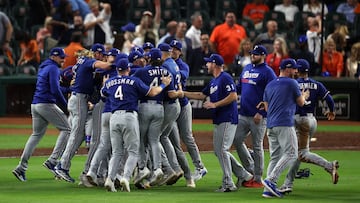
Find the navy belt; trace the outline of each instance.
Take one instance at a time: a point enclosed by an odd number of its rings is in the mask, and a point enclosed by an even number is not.
[[[162,106],[163,102],[162,101],[154,100],[141,100],[140,103],[144,103],[155,104],[161,104]]]
[[[303,113],[301,114],[296,114],[294,115],[302,117],[309,116],[313,116],[313,113]]]

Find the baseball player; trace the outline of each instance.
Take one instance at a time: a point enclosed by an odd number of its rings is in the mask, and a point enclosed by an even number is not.
[[[179,178],[183,176],[183,171],[180,166],[176,156],[174,148],[169,138],[170,133],[177,118],[180,112],[180,105],[178,99],[183,94],[180,87],[181,83],[180,82],[181,77],[179,72],[179,68],[175,62],[171,57],[171,53],[172,49],[169,44],[163,43],[158,45],[158,47],[162,53],[162,60],[164,61],[162,65],[171,75],[174,82],[174,86],[177,93],[176,96],[172,97],[172,98],[165,94],[164,103],[164,110],[165,114],[162,126],[162,130],[160,138],[161,143],[165,152],[167,158],[172,168],[176,173],[176,177],[172,178],[173,174],[165,173],[164,176],[166,180],[161,181],[163,182],[167,182],[171,180],[171,182],[176,182]]]
[[[231,76],[223,70],[224,60],[219,54],[213,54],[208,58],[204,58],[209,73],[213,75],[214,77],[206,87],[200,92],[190,92],[184,91],[184,95],[189,98],[192,99],[204,100],[207,96],[211,99],[204,102],[203,107],[207,109],[212,109],[214,129],[213,138],[214,151],[219,161],[223,173],[222,184],[215,192],[231,192],[237,190],[232,178],[232,171],[239,179],[243,179],[247,181],[251,180],[253,176],[243,168],[229,151],[234,139],[237,122],[238,124],[237,96],[235,84]]]
[[[113,69],[107,70],[99,69],[95,70],[95,77],[96,78],[95,90],[93,93],[92,98],[94,98],[89,101],[89,105],[92,110],[91,119],[92,121],[90,127],[92,134],[88,153],[87,158],[85,162],[84,169],[80,176],[80,184],[86,187],[92,187],[93,185],[88,180],[86,176],[89,170],[90,164],[99,145],[100,144],[101,126],[102,115],[105,103],[100,99],[100,93],[99,91],[101,87],[102,81],[102,77],[112,72],[116,73],[116,69],[114,68],[115,72]],[[116,48],[111,48],[105,55],[103,54],[97,53],[97,56],[95,56],[95,59],[100,60],[105,60],[109,63],[113,63],[117,55],[120,54],[120,50]]]
[[[128,156],[125,163],[123,176],[120,180],[120,183],[123,187],[124,191],[130,192],[129,182],[139,157],[139,144],[140,140],[138,114],[138,100],[143,97],[148,96],[156,96],[172,81],[170,76],[161,78],[162,85],[150,87],[141,82],[140,78],[129,76],[130,69],[128,59],[121,59],[115,63],[118,70],[119,75],[109,79],[104,85],[102,89],[102,94],[110,100],[112,114],[110,118],[110,134],[112,150],[112,155],[109,164],[109,172],[105,184],[105,186],[109,191],[116,192],[114,181],[118,169],[118,165],[125,150],[128,154]]]
[[[339,164],[337,160],[331,162],[322,157],[321,156],[311,152],[309,146],[311,137],[316,133],[317,123],[314,113],[319,98],[326,101],[330,111],[325,112],[325,114],[329,120],[335,120],[334,102],[329,92],[322,83],[308,77],[310,66],[307,60],[303,59],[297,59],[298,68],[298,82],[301,90],[310,90],[310,95],[303,107],[297,107],[295,118],[295,126],[297,131],[299,154],[298,158],[290,168],[283,185],[279,188],[279,192],[286,193],[292,192],[292,188],[295,175],[299,168],[301,162],[311,163],[323,167],[331,175],[333,184],[337,184],[339,176],[338,171]]]
[[[260,109],[264,108],[267,112],[267,125],[269,145],[270,157],[267,173],[267,178],[261,181],[265,187],[262,196],[266,198],[273,197],[282,197],[282,193],[277,188],[276,184],[282,172],[291,164],[295,161],[298,155],[298,146],[293,117],[295,116],[296,105],[303,106],[307,97],[309,92],[301,92],[297,83],[293,78],[297,71],[297,65],[294,59],[289,58],[281,61],[280,66],[280,73],[279,77],[270,82],[266,87],[264,93],[264,102],[260,102],[258,106]]]
[[[73,67],[74,79],[74,83],[71,88],[72,90],[71,96],[68,103],[68,108],[71,118],[71,131],[69,139],[67,145],[63,154],[60,161],[56,167],[56,173],[66,181],[74,183],[76,181],[69,175],[70,162],[79,146],[80,146],[84,138],[84,134],[85,124],[86,119],[88,110],[88,100],[90,96],[94,90],[94,82],[93,75],[96,68],[109,69],[111,64],[103,61],[97,60],[93,57],[93,52],[99,52],[95,55],[105,54],[105,50],[104,46],[100,44],[94,44],[91,49],[92,51],[88,52],[89,56],[84,56],[78,59],[77,63]]]
[[[276,78],[274,71],[265,62],[267,52],[265,47],[261,45],[256,45],[250,53],[251,55],[251,64],[245,66],[239,78],[239,82],[237,86],[238,93],[241,93],[240,99],[239,120],[236,131],[234,141],[234,145],[242,163],[246,170],[250,172],[254,175],[254,179],[247,182],[247,185],[243,184],[246,187],[263,187],[261,182],[264,166],[264,159],[263,140],[266,129],[266,113],[264,110],[260,110],[256,108],[257,105],[263,98],[264,89],[269,82]],[[250,131],[251,135],[254,154],[254,161],[252,158],[244,142]],[[238,183],[238,187],[243,183]]]
[[[131,69],[130,75],[133,75],[139,68],[143,68],[146,64],[146,61],[143,54],[141,52],[137,51],[133,51],[129,53],[128,59],[131,64],[130,70]]]
[[[21,157],[19,164],[12,172],[19,181],[26,181],[25,173],[28,166],[28,161],[33,152],[45,133],[49,123],[53,124],[60,132],[53,150],[50,156],[42,165],[55,175],[56,175],[54,168],[58,161],[58,159],[64,151],[70,132],[70,127],[65,114],[57,105],[57,103],[66,107],[67,103],[60,89],[60,84],[59,80],[60,76],[60,68],[66,56],[62,48],[55,47],[51,49],[49,58],[40,64],[37,79],[36,87],[31,106],[32,124],[33,131],[26,144]]]
[[[208,172],[201,160],[199,151],[194,139],[192,132],[192,109],[191,105],[186,97],[182,97],[184,98],[179,98],[180,108],[181,106],[179,117],[174,125],[170,139],[173,145],[180,164],[184,172],[184,176],[186,180],[187,187],[195,188],[196,186],[194,180],[199,180]],[[179,67],[181,76],[181,84],[184,91],[186,85],[186,81],[189,76],[189,67],[180,57],[182,53],[182,43],[176,40],[172,40],[170,44],[172,51],[171,56]],[[180,138],[186,146],[195,166],[195,172],[193,176],[191,176],[189,166],[186,158],[181,148],[180,142]]]
[[[152,170],[155,177],[151,178],[157,182],[152,181],[154,185],[159,182],[163,173],[162,168],[160,136],[162,123],[164,118],[164,112],[163,101],[166,94],[176,94],[174,87],[174,82],[173,80],[165,91],[155,97],[149,97],[141,98],[139,106],[140,141],[140,158],[138,162],[139,171],[137,176],[135,176],[134,181],[135,185],[139,183],[143,179],[149,176],[150,170],[146,166],[146,156],[145,149],[148,143],[149,144],[151,153],[153,169]],[[148,54],[150,59],[150,65],[138,70],[133,76],[140,78],[146,85],[153,86],[158,86],[162,75],[169,75],[169,72],[161,66],[162,64],[161,58],[162,54],[160,49],[156,48],[152,48]]]

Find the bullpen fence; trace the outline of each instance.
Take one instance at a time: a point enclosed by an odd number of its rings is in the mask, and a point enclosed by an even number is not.
[[[25,115],[30,113],[30,106],[34,90],[35,90],[36,76],[20,75],[15,75],[13,76],[4,76],[0,77],[0,116]],[[360,85],[359,80],[347,78],[331,78],[317,77],[315,79],[323,83],[331,93],[334,99],[337,119],[360,121]],[[208,84],[212,77],[208,76],[202,76],[200,77],[190,77],[187,82],[187,90],[192,91],[200,91]],[[193,117],[197,119],[207,119],[211,118],[211,111],[207,110],[202,107],[204,101],[194,100],[190,100],[193,110]],[[326,117],[322,114],[328,110],[327,105],[325,101],[319,101],[317,106],[316,113],[317,118],[322,119],[326,119]],[[234,78],[236,82],[238,78]]]

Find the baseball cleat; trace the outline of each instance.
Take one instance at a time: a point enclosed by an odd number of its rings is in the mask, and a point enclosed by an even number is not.
[[[53,175],[59,179],[61,179],[61,177],[57,175],[57,173],[55,171],[55,167],[56,165],[51,163],[49,160],[46,160],[42,165],[49,171],[53,174],[55,174]]]
[[[235,186],[230,187],[226,188],[225,188],[221,186],[222,187],[220,187],[216,190],[214,191],[217,192],[233,192],[238,190],[239,189]]]
[[[262,197],[267,198],[272,198],[276,196],[271,193],[272,192],[266,191],[265,191],[262,193]]]
[[[283,197],[283,194],[276,188],[276,184],[266,179],[261,181],[263,182],[262,183],[266,188],[268,190],[274,195],[277,197]]]
[[[124,191],[126,192],[130,192],[130,188],[129,181],[127,179],[123,178],[120,180],[120,184],[121,184]]]
[[[75,183],[75,181],[69,174],[69,170],[62,169],[61,166],[56,166],[55,169],[56,174],[66,181],[68,182]]]
[[[149,176],[151,173],[151,171],[146,167],[142,168],[144,169],[139,169],[139,170],[135,177],[134,178],[134,184],[137,184],[138,183]]]
[[[193,181],[197,181],[199,180],[203,177],[208,173],[207,169],[204,167],[202,168],[197,168],[192,176],[192,178],[195,180]]]
[[[339,177],[338,172],[339,164],[340,163],[336,160],[332,162],[332,170],[331,172],[332,176],[332,180],[333,184],[337,184]]]
[[[281,193],[284,194],[288,194],[292,192],[292,187],[288,186],[282,186],[277,190]]]
[[[98,186],[97,179],[97,178],[95,174],[89,171],[86,175],[87,180],[90,184],[94,186]]]
[[[12,171],[13,175],[20,181],[23,182],[27,181],[26,180],[25,172],[23,171],[17,170],[19,169],[15,169]]]
[[[150,180],[150,184],[151,186],[158,185],[162,179],[164,175],[163,171],[159,168],[157,169],[153,172],[152,178],[151,176]]]
[[[109,176],[106,180],[104,185],[107,190],[107,191],[112,192],[117,192],[117,190],[115,188],[114,183],[110,178]]]
[[[190,179],[187,179],[186,182],[186,187],[192,188],[196,188],[196,186],[194,181],[191,177]]]

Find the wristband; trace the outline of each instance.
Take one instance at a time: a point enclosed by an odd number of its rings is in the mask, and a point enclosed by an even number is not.
[[[163,89],[166,87],[165,84],[162,83],[162,84],[158,86],[161,87]]]

